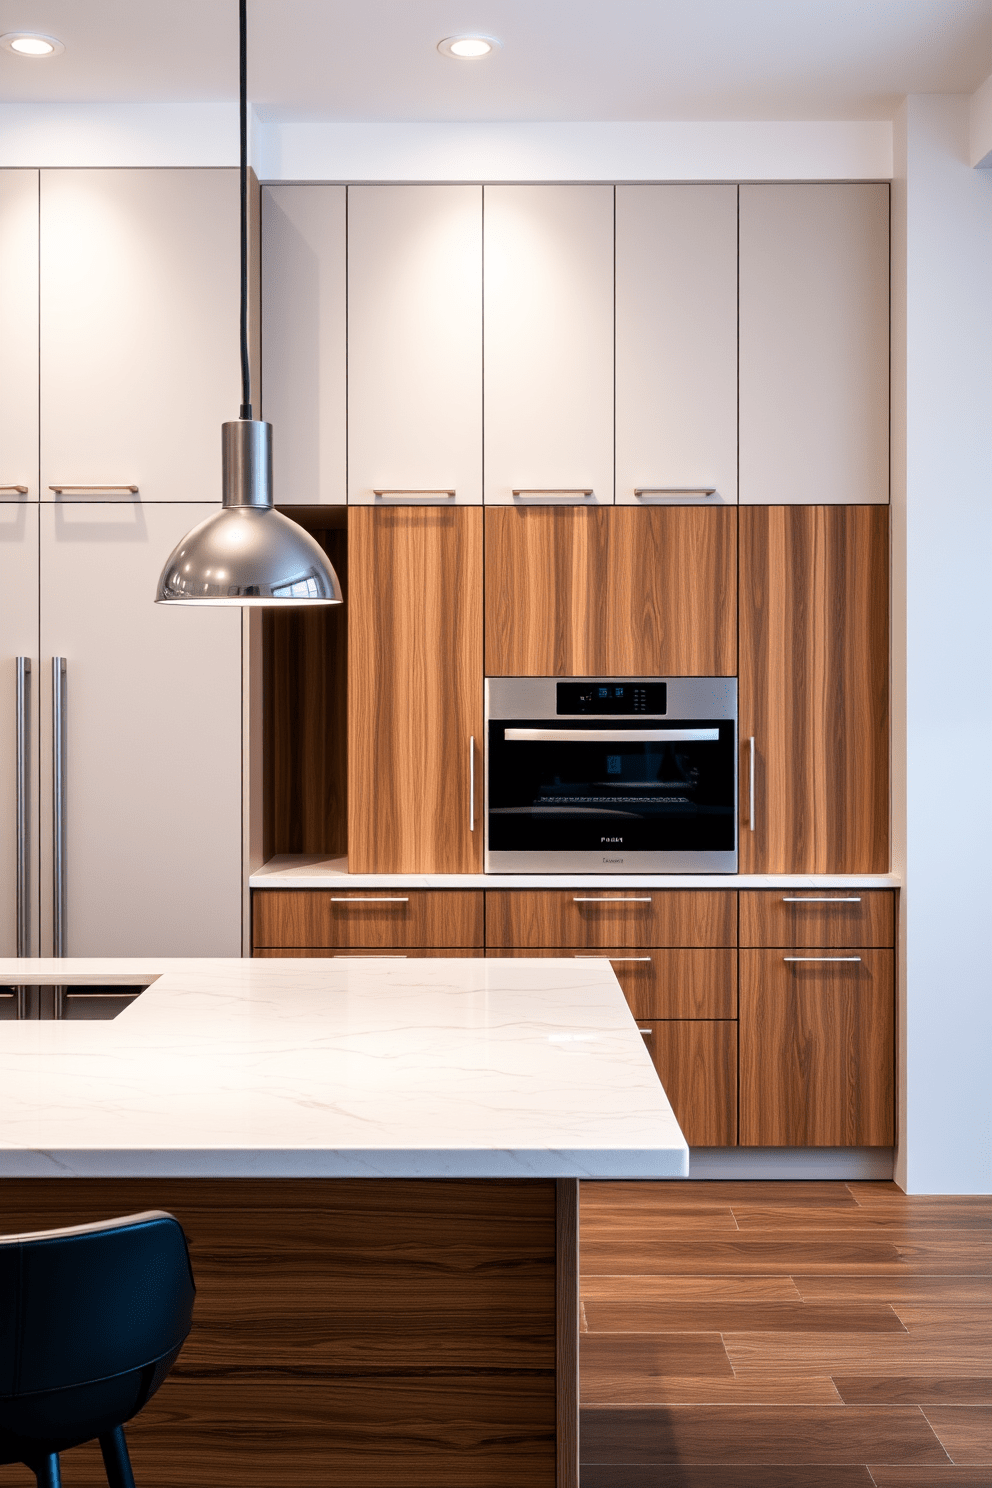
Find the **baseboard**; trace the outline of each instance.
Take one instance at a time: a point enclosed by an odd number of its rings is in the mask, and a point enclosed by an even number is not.
[[[890,1148],[694,1148],[690,1149],[689,1180],[819,1180],[850,1181],[889,1180],[893,1178],[894,1150]]]

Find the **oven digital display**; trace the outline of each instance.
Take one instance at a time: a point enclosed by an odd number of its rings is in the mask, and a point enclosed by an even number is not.
[[[557,715],[627,716],[637,714],[664,715],[667,711],[667,683],[645,681],[599,683],[568,681],[556,683]]]

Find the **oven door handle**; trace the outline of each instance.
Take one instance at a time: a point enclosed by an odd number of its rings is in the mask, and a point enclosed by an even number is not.
[[[624,731],[605,729],[582,729],[526,728],[507,727],[504,731],[504,739],[509,742],[515,741],[530,742],[536,741],[612,743],[637,742],[666,742],[719,741],[720,732],[718,728],[629,729]]]

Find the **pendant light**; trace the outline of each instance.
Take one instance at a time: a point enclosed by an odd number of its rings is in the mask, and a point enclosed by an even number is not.
[[[343,598],[340,582],[324,551],[304,529],[274,509],[272,493],[272,425],[252,418],[247,328],[247,32],[246,0],[239,0],[240,82],[240,170],[241,234],[240,334],[242,397],[239,420],[222,424],[222,508],[192,529],[171,553],[158,582],[156,602],[169,604],[303,606],[340,604]]]

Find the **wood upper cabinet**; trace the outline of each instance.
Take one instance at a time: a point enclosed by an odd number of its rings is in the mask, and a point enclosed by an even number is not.
[[[889,186],[883,183],[851,184],[808,184],[743,185],[740,189],[740,502],[745,503],[886,503],[889,497]]]
[[[740,950],[740,1142],[746,1146],[891,1146],[894,1140],[894,952],[886,949],[776,950]]]
[[[884,506],[742,507],[740,511],[740,649],[741,825],[739,835],[741,872],[887,872],[889,867],[888,672],[888,510]],[[750,817],[750,738],[754,738],[754,821]]]
[[[677,185],[625,185],[616,187],[616,504],[692,499],[693,491],[715,487],[714,502],[737,502],[737,297],[738,186],[734,185]]]
[[[482,637],[482,512],[480,508],[383,508],[360,506],[349,512],[349,865],[352,872],[479,872],[482,864],[482,790],[483,694]]]
[[[51,485],[95,487],[138,485],[142,502],[218,502],[221,491],[221,422],[237,417],[240,395],[238,340],[239,251],[237,170],[101,169],[41,171],[40,204],[41,498],[55,500]]]
[[[261,407],[264,418],[273,424],[273,477],[275,500],[280,505],[344,505],[346,498],[347,314],[346,187],[338,185],[299,184],[263,187],[261,197],[262,265],[262,372]]]
[[[0,502],[38,499],[38,331],[39,171],[24,169],[0,169],[0,375]]]
[[[482,187],[477,185],[396,185],[348,187],[348,446],[349,502],[371,504],[379,500],[442,499],[452,490],[454,504],[482,503]]]
[[[573,498],[598,504],[613,502],[614,188],[606,185],[497,185],[484,188],[485,408],[485,501],[494,505],[546,499],[548,493],[591,492],[591,496]]]
[[[733,675],[737,661],[737,514],[733,509],[685,507],[598,510],[544,507],[531,510],[505,509],[486,512],[486,675]]]

